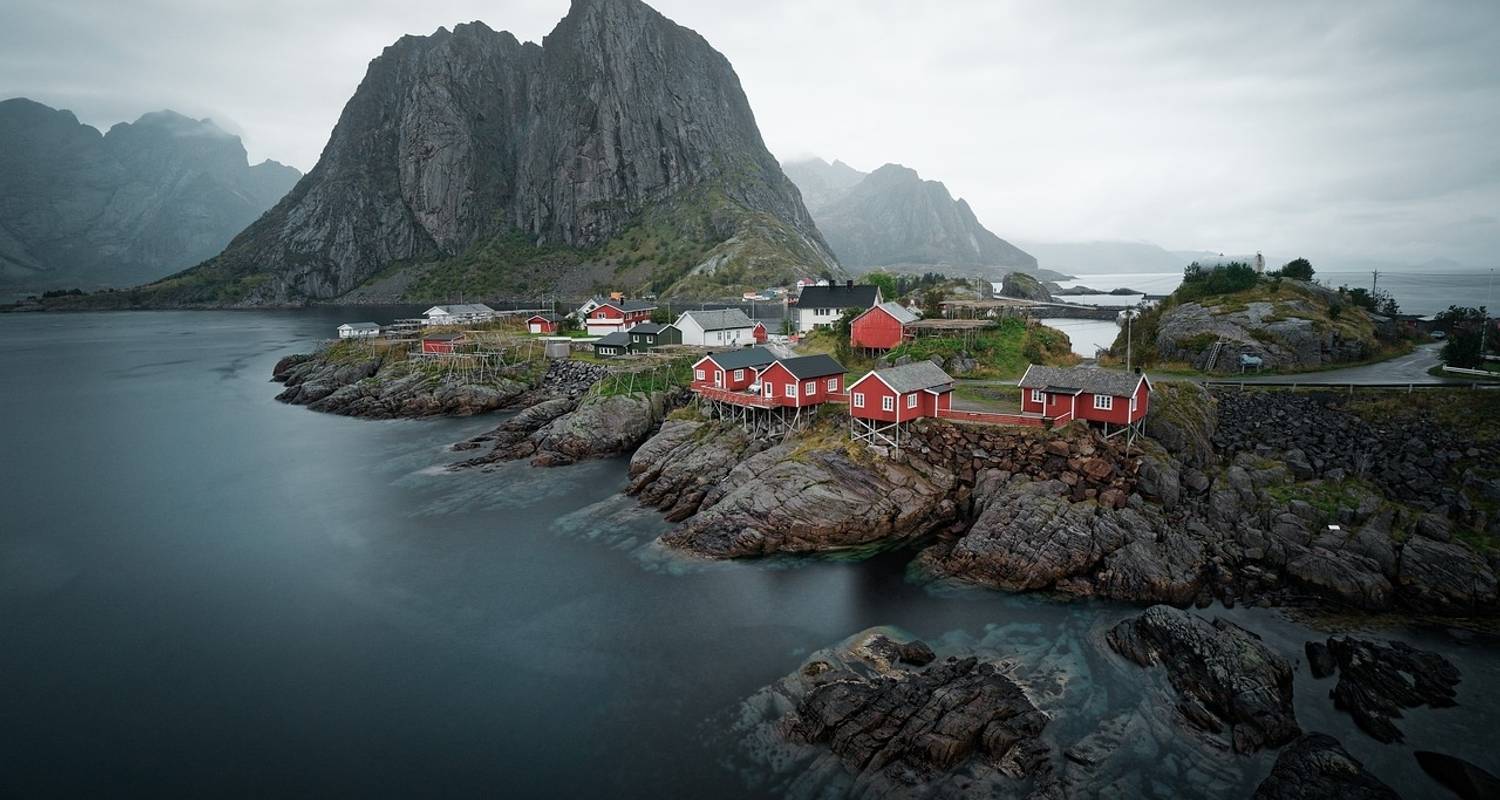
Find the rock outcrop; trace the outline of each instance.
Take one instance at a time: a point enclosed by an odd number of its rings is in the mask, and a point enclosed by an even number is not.
[[[528,457],[532,466],[562,466],[585,460],[622,455],[631,452],[649,437],[670,410],[683,399],[680,393],[658,392],[629,394],[591,394],[578,401],[564,397],[538,403],[501,424],[496,430],[457,445],[456,449],[468,449],[488,443],[492,445],[490,453],[452,465],[453,469],[479,467]]]
[[[1363,764],[1348,753],[1337,740],[1324,734],[1309,733],[1297,739],[1279,755],[1270,774],[1256,789],[1252,800],[1322,800],[1333,797],[1342,800],[1399,800],[1399,795],[1364,769]]]
[[[1419,764],[1426,773],[1463,800],[1487,800],[1500,796],[1500,778],[1469,762],[1456,757],[1430,751],[1417,751],[1415,756]]]
[[[33,289],[120,287],[158,279],[217,254],[238,233],[279,200],[300,178],[298,170],[270,161],[250,166],[240,139],[207,120],[194,120],[171,111],[150,112],[132,123],[117,123],[106,134],[79,122],[73,114],[22,98],[0,101],[0,175],[4,175],[4,190],[0,192],[0,283]]]
[[[895,634],[877,630],[855,635],[846,644],[816,653],[795,672],[751,698],[745,705],[746,739],[762,744],[769,767],[806,776],[826,776],[827,790],[841,796],[866,798],[1040,796],[1054,783],[1051,748],[1041,737],[1049,721],[999,663],[970,656],[940,659],[923,643],[892,638]]]
[[[1377,740],[1386,743],[1403,741],[1404,737],[1392,720],[1402,717],[1402,709],[1423,706],[1434,708],[1450,707],[1456,704],[1456,687],[1461,679],[1459,670],[1439,654],[1415,649],[1401,642],[1381,643],[1341,636],[1329,638],[1325,643],[1310,642],[1305,646],[1314,677],[1326,677],[1337,670],[1340,680],[1330,692],[1336,707],[1349,713],[1360,728]]]
[[[341,298],[376,276],[418,294],[424,277],[447,291],[589,289],[595,279],[666,291],[690,273],[700,286],[766,285],[826,271],[842,276],[794,188],[763,144],[748,103],[730,63],[695,32],[675,24],[638,0],[574,0],[568,14],[538,46],[474,21],[425,36],[405,36],[376,57],[339,119],[317,165],[284,200],[232,242],[222,255],[189,273],[188,281],[156,287],[155,300],[184,303],[284,304]],[[648,223],[656,243],[648,248],[621,238],[634,225]],[[449,259],[471,255],[454,270],[443,271]],[[548,270],[534,267],[551,254]]]
[[[663,424],[658,432],[633,454],[630,466],[631,483],[627,492],[638,497],[642,503],[660,509],[668,522],[682,522],[698,512],[707,494],[743,460],[769,446],[765,441],[752,439],[737,428],[715,424],[699,419],[668,420]]]
[[[1033,276],[1017,272],[1012,272],[1005,275],[1001,283],[1000,294],[1005,297],[1042,302],[1053,302],[1053,297],[1048,288]]]
[[[885,547],[920,537],[956,519],[958,510],[950,495],[956,484],[952,473],[918,460],[856,459],[859,450],[839,441],[815,444],[793,441],[766,449],[733,466],[723,478],[704,489],[697,513],[661,539],[668,546],[716,559]]]
[[[1220,618],[1210,621],[1193,614],[1165,606],[1156,606],[1112,628],[1106,637],[1111,648],[1142,667],[1163,666],[1178,697],[1178,709],[1190,725],[1210,735],[1222,735],[1236,753],[1250,753],[1288,743],[1301,733],[1293,709],[1292,665],[1262,642],[1255,634]]]
[[[856,269],[880,267],[941,267],[972,272],[995,278],[1010,270],[1036,270],[1036,259],[983,227],[963,199],[954,200],[941,182],[924,180],[912,169],[888,163],[819,204],[813,218],[842,263]],[[824,195],[822,187],[809,183],[803,194]],[[803,169],[793,175],[823,174],[827,172]]]
[[[441,372],[428,370],[399,357],[386,348],[358,348],[344,345],[333,354],[326,350],[317,354],[291,356],[278,361],[272,379],[287,386],[275,399],[321,412],[374,419],[407,418],[433,416],[466,416],[490,412],[512,405],[532,388],[536,379],[528,367],[515,368],[502,375],[475,382]]]

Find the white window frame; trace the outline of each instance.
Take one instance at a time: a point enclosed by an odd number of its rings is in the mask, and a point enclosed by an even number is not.
[[[706,380],[706,375],[705,370],[701,369],[695,369],[695,380],[702,381]]]
[[[1137,397],[1133,395],[1130,400],[1130,413],[1132,414],[1136,413],[1138,406],[1137,401]]]
[[[1031,389],[1031,402],[1045,405],[1046,401],[1044,392],[1040,389]]]
[[[828,393],[837,393],[838,382],[838,378],[829,378],[826,383]]]
[[[811,396],[815,394],[817,386],[816,381],[807,381],[803,387],[803,392],[805,396]]]
[[[1095,394],[1093,397],[1093,406],[1094,410],[1112,411],[1114,397],[1106,394]]]
[[[767,398],[774,398],[775,394],[775,384],[768,381],[762,381],[763,392],[763,396]]]
[[[913,393],[908,395],[907,396],[907,409],[913,409],[917,407],[918,399],[918,393]]]
[[[736,382],[742,381],[744,378],[744,369],[735,369],[733,375],[733,380]]]
[[[798,397],[798,382],[794,380],[793,382],[789,384],[787,388],[786,397],[790,399],[794,399]]]
[[[892,412],[896,410],[895,407],[896,405],[894,396],[882,396],[882,410],[888,412]]]
[[[863,393],[852,393],[852,405],[856,408],[865,408],[865,397]]]

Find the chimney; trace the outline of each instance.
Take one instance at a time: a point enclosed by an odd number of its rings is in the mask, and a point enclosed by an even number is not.
[[[1138,367],[1134,367],[1134,372],[1137,376],[1138,375],[1142,374],[1142,368]]]
[[[854,280],[850,279],[846,281],[846,288],[852,288],[854,284]]]

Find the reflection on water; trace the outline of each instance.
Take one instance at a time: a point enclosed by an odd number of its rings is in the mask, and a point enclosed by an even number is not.
[[[972,589],[932,590],[907,578],[908,552],[889,552],[861,561],[807,559],[752,563],[709,563],[669,554],[653,542],[668,525],[620,493],[627,481],[622,459],[544,470],[513,463],[488,472],[431,469],[458,457],[445,447],[495,424],[485,419],[372,422],[328,416],[276,403],[268,372],[279,357],[329,335],[343,313],[330,311],[1,316],[6,458],[0,460],[0,717],[0,794],[19,796],[309,794],[572,796],[766,796],[771,784],[725,768],[733,744],[704,735],[706,726],[816,651],[872,625],[895,625],[943,645],[983,647],[1014,658],[1058,712],[1057,733],[1070,741],[1090,735],[1100,719],[1139,708],[1157,684],[1097,648],[1099,632],[1134,610],[1112,604],[1067,604]],[[1445,750],[1497,769],[1480,733],[1495,711],[1495,648],[1485,640],[1462,644],[1440,634],[1422,642],[1452,654],[1466,671],[1458,709],[1407,715],[1408,746],[1383,748],[1360,736],[1327,702],[1325,686],[1298,676],[1299,715],[1336,736],[1400,789],[1423,789],[1407,755],[1413,746]],[[1195,746],[1166,742],[1132,754],[1133,775],[1170,786],[1191,768]],[[1234,612],[1294,656],[1306,629],[1266,612]],[[1267,768],[1253,759],[1227,767],[1227,784],[1246,788]],[[1154,706],[1142,742],[1165,742],[1171,714]]]

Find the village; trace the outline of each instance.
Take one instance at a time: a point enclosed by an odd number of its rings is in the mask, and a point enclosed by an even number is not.
[[[435,305],[421,315],[383,326],[371,321],[339,325],[338,338],[407,349],[407,357],[467,380],[477,380],[522,360],[581,361],[603,366],[620,391],[682,387],[706,417],[736,425],[753,437],[785,440],[808,426],[827,408],[847,417],[848,438],[884,452],[901,447],[913,422],[930,418],[991,425],[1047,429],[1077,421],[1098,429],[1105,438],[1123,435],[1133,443],[1150,408],[1151,380],[1140,370],[1114,370],[1068,363],[1026,363],[1019,379],[973,381],[972,391],[957,391],[965,381],[944,368],[944,357],[894,353],[960,348],[1012,316],[1015,307],[959,301],[943,303],[941,315],[926,317],[916,301],[886,300],[877,285],[805,281],[784,303],[782,319],[754,319],[739,307],[686,309],[667,321],[665,310],[655,299],[628,299],[619,293],[593,298],[564,314],[552,309],[497,310],[480,303]],[[960,349],[963,358],[946,362],[969,370],[982,367]]]

